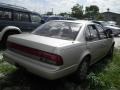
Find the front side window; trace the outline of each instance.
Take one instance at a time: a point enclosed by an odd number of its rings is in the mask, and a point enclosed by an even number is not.
[[[40,22],[41,21],[41,17],[38,15],[31,15],[31,21],[34,22]]]
[[[99,38],[97,30],[95,26],[96,25],[88,25],[86,33],[86,37],[87,41],[94,41],[99,40]]]
[[[12,16],[12,13],[9,11],[4,11],[0,10],[0,19],[3,20],[11,20]]]
[[[69,22],[59,21],[52,21],[48,22],[42,25],[36,29],[36,30],[32,33],[37,35],[44,36],[54,38],[65,39],[70,40],[74,40],[76,37],[79,31],[82,26],[82,24]]]

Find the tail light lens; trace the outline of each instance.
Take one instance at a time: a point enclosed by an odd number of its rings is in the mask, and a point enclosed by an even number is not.
[[[19,51],[23,54],[29,54],[29,57],[33,58],[33,56],[37,57],[37,60],[39,57],[39,60],[52,64],[58,65],[62,65],[63,64],[63,60],[62,57],[56,54],[49,53],[41,50],[39,50],[32,48],[17,44],[15,43],[9,42],[7,43],[8,49],[15,51]]]

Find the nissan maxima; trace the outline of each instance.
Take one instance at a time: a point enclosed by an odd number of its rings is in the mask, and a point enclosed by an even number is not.
[[[94,64],[96,62],[106,56],[112,56],[114,47],[114,42],[113,38],[109,36],[101,25],[94,23],[90,21],[78,20],[74,21],[64,20],[57,20],[53,21],[50,21],[42,25],[35,30],[30,34],[25,34],[13,35],[8,38],[7,44],[7,48],[8,48],[4,53],[4,57],[6,61],[14,65],[23,67],[24,68],[30,72],[44,78],[51,80],[57,79],[74,73],[75,77],[76,78],[80,80],[84,80],[87,74],[90,65]]]

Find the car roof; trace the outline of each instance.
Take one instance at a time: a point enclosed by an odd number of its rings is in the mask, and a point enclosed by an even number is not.
[[[64,17],[62,16],[58,16],[50,15],[52,16],[47,16],[50,17]]]
[[[94,24],[94,22],[86,20],[52,20],[54,21],[58,21],[71,22],[75,23],[88,24]]]
[[[33,12],[31,11],[26,8],[19,6],[8,4],[4,3],[0,3],[0,8],[11,10],[13,10],[23,12],[28,12],[34,14],[39,14],[37,12]]]

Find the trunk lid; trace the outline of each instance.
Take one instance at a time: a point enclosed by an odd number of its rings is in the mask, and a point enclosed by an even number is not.
[[[13,35],[8,38],[8,41],[11,42],[21,45],[36,49],[52,53],[55,53],[55,49],[59,47],[59,48],[65,46],[72,44],[73,41],[59,39],[46,37],[37,35],[29,34],[20,34],[18,35]]]

